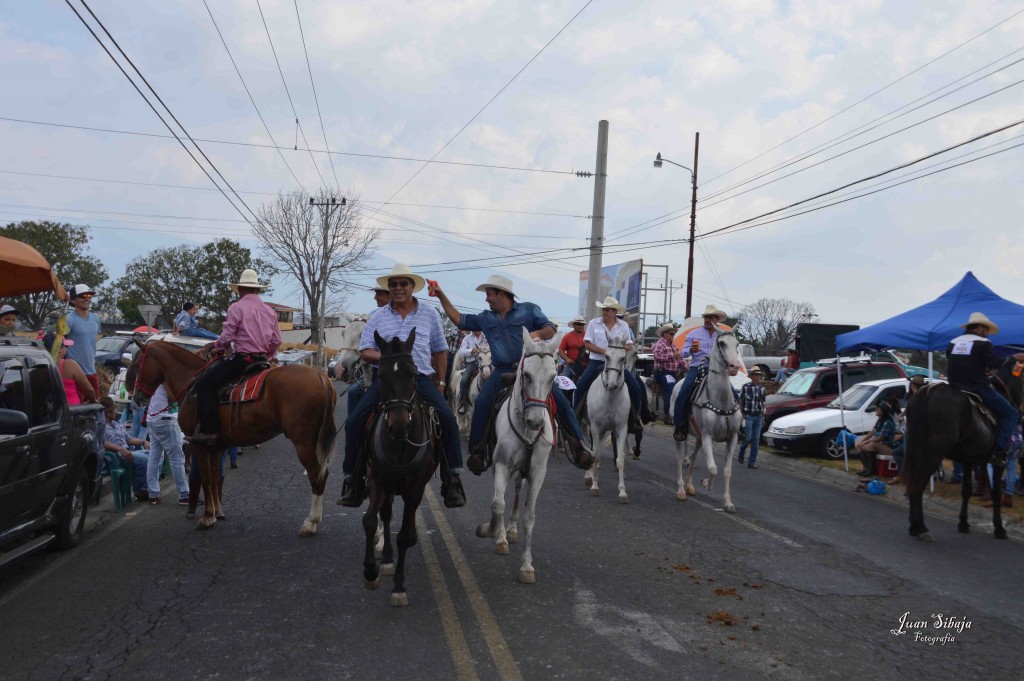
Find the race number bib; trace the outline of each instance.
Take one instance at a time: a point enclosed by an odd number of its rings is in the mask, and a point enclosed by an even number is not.
[[[555,382],[558,387],[563,390],[574,390],[576,387],[572,380],[565,376],[555,376]]]
[[[673,385],[676,381],[675,377],[671,375],[665,375],[665,380],[668,385]]]
[[[973,341],[961,341],[954,344],[951,354],[956,355],[970,355],[973,347]]]

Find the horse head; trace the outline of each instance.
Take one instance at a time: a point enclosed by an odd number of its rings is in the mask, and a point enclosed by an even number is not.
[[[627,350],[625,346],[629,339],[613,335],[608,340],[608,346],[606,350],[604,365],[601,376],[602,383],[608,391],[618,391],[624,383],[624,373],[626,369]]]
[[[711,353],[711,367],[712,371],[729,373],[730,368],[738,371],[742,370],[744,366],[738,350],[738,341],[732,331],[719,331],[714,349]]]
[[[134,407],[139,408],[145,408],[156,389],[165,380],[160,362],[149,357],[156,343],[145,344],[139,338],[135,338],[135,342],[140,349],[133,358],[127,369],[125,377],[125,384],[126,392],[131,394]]]
[[[353,382],[353,375],[356,364],[360,359],[360,354],[358,350],[359,343],[362,332],[366,325],[366,320],[353,319],[346,327],[342,335],[342,347],[338,354],[338,362],[335,369],[336,374],[349,382]]]
[[[556,349],[542,341],[534,341],[524,327],[523,332],[523,353],[519,369],[519,381],[524,410],[524,419],[528,428],[535,430],[543,429],[548,418],[547,401],[551,394],[556,374],[555,355]]]
[[[417,329],[413,328],[405,342],[396,337],[387,342],[375,330],[374,335],[376,344],[381,350],[379,369],[380,390],[384,406],[384,417],[390,438],[397,440],[408,440],[412,419],[413,400],[416,395],[416,379],[418,371],[412,356]]]
[[[478,356],[478,368],[481,382],[484,382],[489,379],[493,371],[492,358],[491,352],[488,346],[481,346]]]

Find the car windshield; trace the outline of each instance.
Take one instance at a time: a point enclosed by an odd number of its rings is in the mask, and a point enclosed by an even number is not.
[[[777,394],[783,394],[797,396],[804,396],[808,394],[815,378],[815,372],[810,372],[798,371],[786,380],[781,389],[779,389]]]
[[[862,407],[870,398],[875,393],[876,387],[865,385],[855,385],[847,390],[841,395],[828,404],[828,408],[839,409],[841,402],[843,410],[856,410]]]
[[[117,337],[105,337],[96,342],[96,352],[101,352],[112,353],[119,352],[124,344],[126,339]]]

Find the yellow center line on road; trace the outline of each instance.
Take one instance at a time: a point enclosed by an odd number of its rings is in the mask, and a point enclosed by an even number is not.
[[[428,486],[424,495],[434,517],[439,531],[448,549],[460,580],[469,598],[470,603],[492,658],[502,681],[522,681],[522,676],[494,616],[458,543],[451,528],[444,515],[442,507],[432,490]]]

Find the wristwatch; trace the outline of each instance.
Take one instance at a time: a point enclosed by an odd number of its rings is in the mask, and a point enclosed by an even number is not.
[[[441,387],[445,387],[446,386],[446,382],[444,381],[437,381],[437,385]]]

